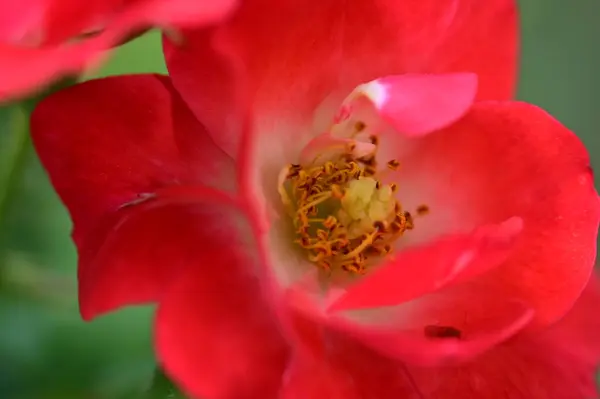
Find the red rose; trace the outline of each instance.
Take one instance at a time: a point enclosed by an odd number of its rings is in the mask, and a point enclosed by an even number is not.
[[[585,398],[595,395],[594,371],[600,357],[600,329],[594,313],[600,302],[596,279],[589,283],[595,258],[600,209],[585,148],[573,133],[536,106],[511,101],[515,64],[515,9],[511,1],[320,1],[315,8],[300,1],[247,0],[229,23],[211,30],[187,32],[184,47],[164,43],[171,78],[154,75],[124,76],[92,81],[61,91],[41,103],[32,116],[32,132],[38,153],[75,223],[74,239],[79,251],[80,307],[85,320],[125,305],[157,302],[156,345],[159,359],[168,374],[193,398],[444,398]]]
[[[0,102],[28,94],[65,74],[75,74],[93,66],[103,57],[105,51],[116,45],[128,35],[153,26],[168,28],[201,25],[214,22],[226,16],[237,2],[232,0],[27,0],[7,0],[0,7]],[[93,38],[84,38],[93,33]]]

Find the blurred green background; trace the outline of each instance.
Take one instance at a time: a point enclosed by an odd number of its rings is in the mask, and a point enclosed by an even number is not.
[[[10,149],[19,144],[13,130],[25,116],[8,107],[0,108],[0,193],[9,187],[9,196],[5,198],[0,194],[0,349],[0,398],[13,399],[133,399],[149,384],[154,368],[150,331],[151,309],[128,309],[87,324],[81,321],[77,311],[75,278],[76,260],[74,248],[69,237],[71,226],[66,213],[53,191],[31,148],[27,145],[15,164]],[[522,0],[521,5],[522,27],[521,70],[518,98],[542,106],[578,134],[590,150],[596,169],[600,168],[600,135],[596,129],[600,124],[600,52],[598,47],[600,4],[598,0]],[[156,33],[151,33],[119,49],[111,60],[97,75],[102,76],[125,73],[166,71],[160,49],[160,36]],[[12,176],[20,177],[9,182],[4,178],[12,172],[8,165],[17,165]]]

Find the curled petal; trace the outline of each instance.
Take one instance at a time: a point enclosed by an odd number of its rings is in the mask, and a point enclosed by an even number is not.
[[[337,328],[348,333],[383,355],[396,359],[424,366],[438,366],[448,364],[456,364],[469,361],[511,338],[525,328],[532,319],[534,314],[533,310],[522,303],[512,302],[506,302],[492,320],[485,326],[472,326],[471,331],[466,334],[452,326],[425,325],[420,329],[402,329],[410,326],[403,326],[400,322],[395,331],[391,326],[363,328],[341,322]],[[448,330],[460,332],[460,337],[444,336]],[[442,336],[431,335],[430,331],[438,331]],[[451,296],[447,300],[452,301]]]
[[[597,277],[593,277],[580,298],[569,313],[549,329],[528,334],[522,334],[490,350],[470,362],[452,367],[438,368],[428,368],[409,366],[407,369],[423,396],[444,399],[479,397],[492,398],[499,395],[520,398],[534,398],[547,399],[562,398],[585,399],[599,397],[595,377],[599,361],[600,333],[596,315],[600,300]]]
[[[479,311],[471,311],[465,302],[478,306],[476,302],[482,292],[473,288],[469,283],[456,285],[432,294],[426,295],[398,306],[358,312],[331,313],[326,311],[328,301],[322,304],[317,295],[308,293],[297,286],[291,288],[288,292],[288,298],[292,307],[314,322],[322,324],[341,334],[345,334],[360,342],[383,356],[402,362],[432,367],[442,365],[455,364],[470,360],[511,338],[528,326],[534,315],[533,309],[522,302],[497,297],[495,302],[487,301],[485,307],[479,307]]]
[[[501,224],[483,227],[470,234],[446,237],[429,245],[403,251],[395,255],[395,259],[387,261],[378,269],[362,278],[356,283],[346,287],[346,292],[331,305],[330,310],[335,311],[397,305],[442,288],[449,284],[454,284],[471,279],[500,265],[509,257],[516,243],[516,239],[523,228],[521,218],[512,218]]]
[[[475,104],[466,116],[446,128],[418,139],[409,139],[399,134],[382,137],[381,148],[395,154],[402,167],[388,178],[399,183],[398,197],[404,209],[414,210],[424,203],[429,207],[429,213],[415,221],[416,228],[399,240],[404,248],[410,248],[449,234],[461,234],[479,226],[518,216],[523,220],[523,230],[511,255],[505,263],[481,277],[481,284],[487,286],[487,293],[520,300],[535,308],[535,324],[547,325],[553,323],[570,309],[588,281],[594,263],[600,214],[600,200],[594,186],[588,153],[578,137],[541,109],[525,103],[484,102]]]

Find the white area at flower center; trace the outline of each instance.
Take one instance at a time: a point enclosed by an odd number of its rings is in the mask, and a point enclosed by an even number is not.
[[[397,183],[399,188],[396,197],[404,209],[414,215],[418,206],[427,205],[430,210],[429,214],[415,218],[415,229],[408,232],[394,243],[397,250],[427,242],[442,235],[460,232],[469,232],[483,222],[470,202],[470,185],[463,175],[450,165],[444,165],[443,159],[429,156],[422,142],[427,136],[409,138],[396,131],[381,118],[369,98],[363,95],[357,95],[357,90],[374,89],[374,99],[384,100],[383,87],[375,86],[360,85],[351,93],[333,93],[322,101],[310,118],[293,120],[282,115],[263,115],[255,121],[254,139],[250,144],[251,157],[246,165],[251,180],[245,185],[250,192],[259,215],[262,247],[268,265],[274,272],[280,284],[286,287],[317,266],[307,260],[306,254],[293,242],[295,238],[292,221],[282,203],[278,188],[278,177],[282,169],[292,163],[299,163],[299,156],[303,148],[317,135],[329,131],[334,138],[349,138],[356,123],[365,123],[366,127],[356,139],[364,142],[371,135],[377,135],[380,141],[377,156],[378,163],[385,170],[387,161],[394,159],[400,161],[400,170],[396,172],[387,171],[382,179],[384,184]],[[340,106],[345,107],[351,103],[351,111],[347,118],[334,125],[333,120],[340,112]]]

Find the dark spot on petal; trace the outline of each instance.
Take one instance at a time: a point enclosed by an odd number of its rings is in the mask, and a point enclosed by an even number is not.
[[[460,339],[462,334],[460,330],[454,327],[450,326],[429,325],[424,327],[424,332],[425,336],[431,338],[453,338]]]

